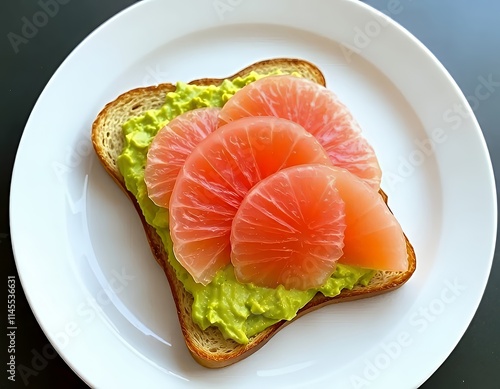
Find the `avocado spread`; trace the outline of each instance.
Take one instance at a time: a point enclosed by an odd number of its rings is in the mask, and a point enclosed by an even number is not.
[[[218,327],[225,338],[230,338],[241,344],[248,343],[250,337],[279,321],[292,319],[300,308],[309,302],[317,292],[333,297],[345,288],[350,289],[359,284],[367,286],[375,271],[338,264],[334,273],[322,287],[305,291],[295,290],[287,290],[281,286],[274,289],[239,283],[235,278],[233,266],[229,265],[218,272],[212,282],[205,286],[195,282],[191,276],[174,257],[169,232],[169,217],[167,209],[156,206],[148,197],[144,176],[148,147],[158,131],[171,120],[183,112],[202,107],[221,107],[242,87],[264,76],[253,71],[248,76],[224,81],[220,86],[198,86],[177,82],[176,91],[167,94],[165,103],[160,109],[149,111],[141,116],[132,118],[123,125],[125,140],[125,147],[117,162],[119,169],[125,180],[127,189],[135,195],[147,222],[154,227],[161,238],[168,253],[169,261],[186,290],[193,295],[192,319],[203,329],[213,326]]]

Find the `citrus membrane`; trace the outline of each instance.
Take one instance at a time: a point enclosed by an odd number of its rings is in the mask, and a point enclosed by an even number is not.
[[[335,185],[336,177],[327,165],[312,164],[289,167],[273,174],[261,181],[250,190],[241,204],[234,218],[231,229],[231,259],[238,281],[246,283],[251,282],[259,286],[274,288],[281,284],[287,289],[305,290],[319,287],[324,284],[333,272],[337,261],[343,254],[345,222],[344,203]]]

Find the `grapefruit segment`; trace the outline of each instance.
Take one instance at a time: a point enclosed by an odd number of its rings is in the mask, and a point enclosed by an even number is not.
[[[153,140],[148,151],[145,172],[145,182],[147,187],[148,195],[155,204],[161,207],[168,207],[170,198],[177,176],[187,157],[201,140],[216,129],[218,124],[218,115],[221,108],[199,108],[180,115],[171,121],[163,128],[159,131]]]
[[[318,139],[319,143],[325,148],[333,164],[346,169],[364,180],[378,191],[381,179],[381,171],[374,150],[361,133],[361,129],[345,105],[341,103],[335,94],[326,88],[309,80],[289,75],[278,75],[265,77],[250,84],[241,89],[225,104],[220,113],[220,123],[227,123],[240,118],[250,116],[275,116],[291,120],[301,125]]]
[[[230,123],[213,132],[202,141],[198,145],[187,158],[177,178],[169,204],[170,230],[174,253],[177,259],[193,277],[195,281],[205,285],[210,282],[218,270],[230,263],[230,238],[231,224],[238,208],[248,191],[259,181],[281,169],[294,165],[315,163],[327,165],[331,163],[325,151],[315,138],[298,124],[287,120],[274,117],[248,117]]]
[[[330,167],[336,178],[336,187],[345,203],[346,225],[344,241],[343,256],[339,259],[339,263],[375,270],[390,271],[406,271],[408,267],[406,241],[400,225],[383,200],[379,193],[375,192],[371,187],[357,177],[345,170],[337,167]]]
[[[305,290],[322,286],[334,271],[336,262],[342,254],[344,231],[346,227],[344,215],[344,204],[335,185],[335,177],[328,166],[318,165],[299,165],[282,170],[261,181],[250,190],[238,209],[231,227],[231,260],[234,266],[236,278],[243,283],[251,282],[259,286],[274,288],[281,284],[287,289]]]

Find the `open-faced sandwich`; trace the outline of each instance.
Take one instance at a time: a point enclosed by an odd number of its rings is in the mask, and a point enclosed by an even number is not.
[[[374,296],[400,287],[412,276],[416,265],[414,250],[387,205],[387,197],[380,188],[381,170],[374,150],[366,140],[351,113],[325,85],[325,79],[317,67],[304,60],[281,58],[258,62],[225,79],[206,79],[140,88],[126,92],[105,106],[93,123],[92,139],[95,150],[105,169],[130,198],[141,218],[154,257],[168,278],[186,345],[195,359],[204,366],[214,368],[230,365],[255,352],[283,327],[300,316],[328,304]]]

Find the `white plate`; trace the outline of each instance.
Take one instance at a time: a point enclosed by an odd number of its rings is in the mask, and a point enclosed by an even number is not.
[[[449,355],[470,323],[483,293],[491,265],[496,227],[496,198],[490,161],[481,131],[460,90],[442,66],[415,38],[382,14],[356,1],[225,0],[187,1],[143,1],[119,14],[90,35],[62,64],[41,95],[29,119],[19,149],[12,181],[11,226],[16,261],[26,295],[37,319],[54,346],[72,368],[92,387],[305,387],[332,385],[343,388],[380,387],[415,387],[425,381]],[[166,279],[152,258],[138,218],[128,200],[101,167],[93,153],[89,138],[92,121],[103,105],[131,87],[162,82],[229,75],[255,61],[278,56],[299,57],[314,62],[324,71],[328,84],[352,110],[379,155],[384,174],[383,188],[389,193],[390,205],[416,249],[419,267],[412,279],[401,289],[386,296],[324,308],[301,319],[285,329],[253,356],[224,370],[207,370],[194,363],[184,346]]]

